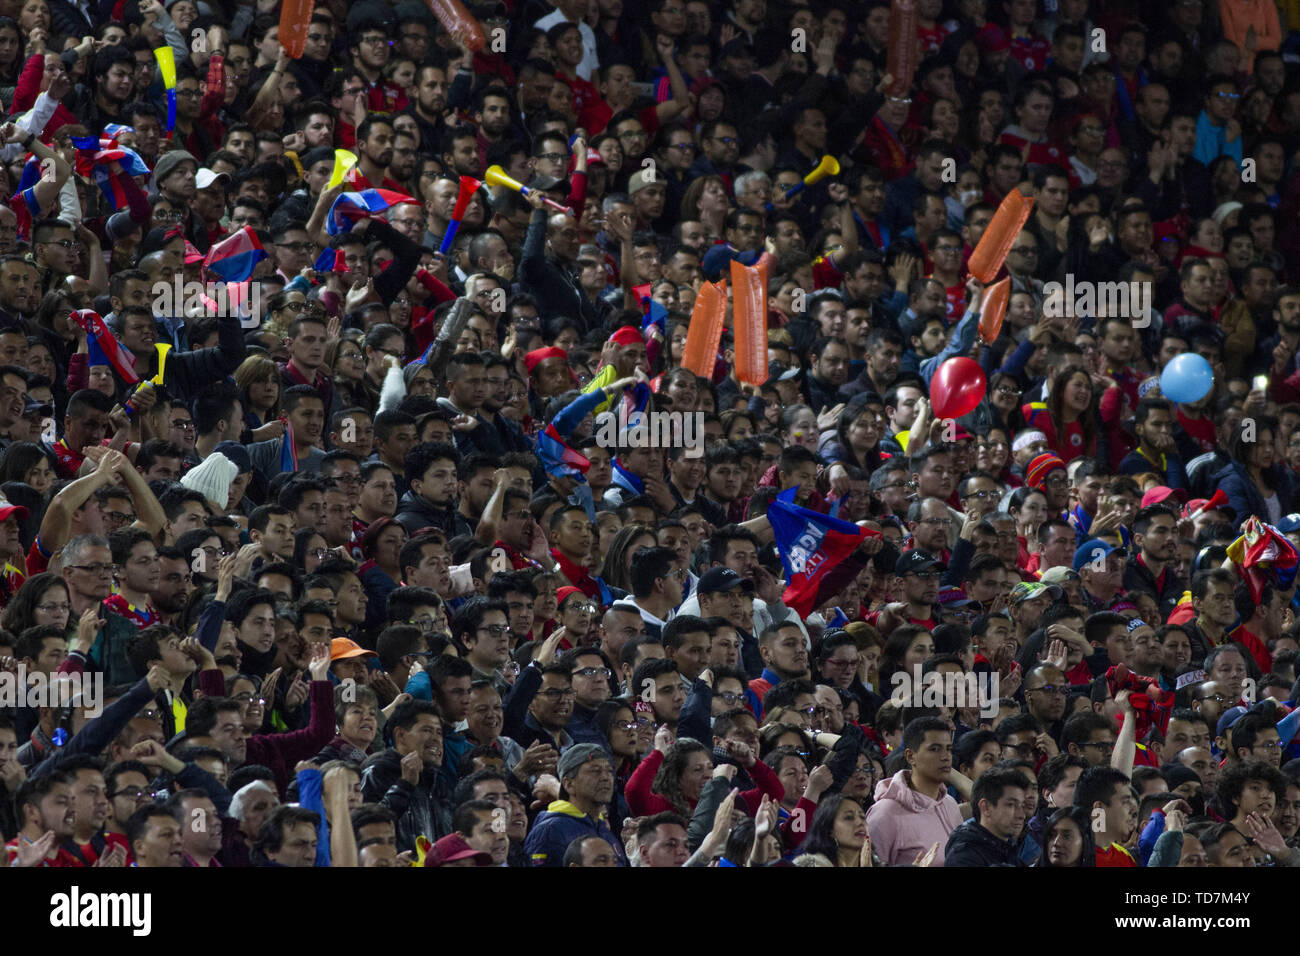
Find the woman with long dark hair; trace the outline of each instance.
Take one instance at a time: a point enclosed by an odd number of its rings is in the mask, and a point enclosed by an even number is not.
[[[1243,419],[1234,429],[1227,449],[1232,462],[1213,476],[1211,487],[1220,488],[1228,497],[1230,506],[1235,509],[1239,524],[1253,515],[1272,524],[1279,522],[1282,516],[1291,512],[1296,490],[1296,477],[1279,458],[1276,441],[1278,421],[1274,416],[1262,415],[1252,419]]]
[[[11,599],[0,617],[0,626],[16,636],[31,627],[50,625],[58,626],[66,632],[70,624],[71,604],[68,588],[60,576],[50,572],[42,572],[27,579]]]
[[[1081,807],[1064,807],[1054,812],[1045,825],[1042,836],[1042,851],[1036,867],[1094,867],[1096,863],[1095,845],[1088,811]]]
[[[1051,449],[1067,464],[1080,456],[1096,457],[1104,461],[1106,444],[1095,402],[1095,391],[1091,374],[1082,365],[1070,365],[1058,372],[1052,377],[1047,401],[1043,404],[1034,403],[1021,407],[1028,427],[1043,432]]]
[[[800,848],[800,854],[820,854],[837,867],[858,867],[874,865],[866,819],[866,813],[858,802],[841,794],[833,794],[822,797],[809,825],[809,833]]]

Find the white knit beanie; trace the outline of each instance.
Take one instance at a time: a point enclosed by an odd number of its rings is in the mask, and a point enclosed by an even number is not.
[[[198,491],[224,511],[228,505],[230,484],[238,474],[238,466],[222,453],[214,452],[203,461],[183,475],[180,482],[186,488]]]

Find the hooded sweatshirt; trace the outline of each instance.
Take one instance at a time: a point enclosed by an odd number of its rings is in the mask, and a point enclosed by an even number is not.
[[[604,816],[594,819],[567,800],[557,800],[550,803],[546,811],[538,816],[523,845],[534,867],[560,867],[570,842],[579,837],[596,836],[606,840],[614,850],[621,865],[627,865],[625,850],[613,832]]]
[[[944,864],[944,850],[950,834],[963,822],[957,802],[942,787],[937,796],[928,796],[911,788],[911,770],[903,770],[877,784],[873,803],[867,813],[867,821],[876,853],[886,865],[910,865],[936,842],[939,848],[932,865],[938,867]]]

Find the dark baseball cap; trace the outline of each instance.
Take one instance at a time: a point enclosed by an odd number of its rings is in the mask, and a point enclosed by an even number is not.
[[[895,574],[901,577],[909,573],[918,573],[937,566],[943,568],[943,564],[927,551],[916,549],[904,553],[897,561],[895,567]]]
[[[754,592],[754,584],[742,577],[732,569],[724,567],[715,567],[707,571],[700,577],[697,587],[697,593],[710,593],[727,592],[739,587],[749,592]]]

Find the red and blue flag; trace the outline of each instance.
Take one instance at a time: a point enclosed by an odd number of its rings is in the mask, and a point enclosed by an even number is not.
[[[147,165],[135,151],[121,146],[110,136],[98,137],[72,137],[71,141],[77,150],[76,167],[77,174],[93,182],[98,186],[115,210],[127,206],[126,194],[109,169],[111,163],[118,162],[123,171],[132,176],[149,176],[150,172]]]
[[[548,474],[554,478],[569,477],[584,483],[586,473],[590,466],[590,461],[582,454],[568,445],[559,434],[552,422],[537,435],[538,452],[544,468]]]
[[[794,504],[797,488],[791,488],[780,493],[770,504],[767,513],[788,582],[782,597],[784,602],[803,618],[813,613],[820,583],[827,573],[845,559],[867,538],[877,534],[845,520],[829,516]]]
[[[371,188],[356,192],[345,192],[338,197],[331,208],[326,224],[327,232],[331,235],[336,235],[349,229],[359,219],[368,217],[373,214],[382,212],[399,203],[416,203],[415,199],[399,192],[377,188]]]
[[[250,278],[257,264],[268,256],[251,226],[245,226],[222,241],[211,246],[204,261],[204,267],[227,282],[243,282]]]
[[[141,381],[134,368],[135,357],[113,334],[101,316],[95,311],[86,309],[74,311],[71,318],[87,333],[88,346],[92,343],[99,349],[107,363],[128,385]]]

